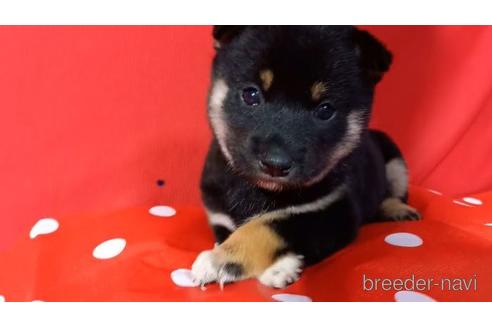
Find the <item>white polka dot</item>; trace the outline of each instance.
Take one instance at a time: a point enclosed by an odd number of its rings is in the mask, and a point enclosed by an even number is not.
[[[36,223],[31,229],[30,234],[30,238],[33,239],[40,235],[49,234],[54,232],[59,228],[59,224],[57,220],[53,218],[43,218],[36,222]]]
[[[98,245],[93,251],[93,256],[98,259],[109,259],[117,256],[123,251],[126,246],[126,240],[122,238],[117,238],[108,240]]]
[[[481,205],[483,204],[482,201],[476,198],[470,197],[464,197],[463,200],[464,202],[474,205]]]
[[[159,206],[155,206],[149,209],[149,213],[155,216],[164,217],[170,217],[175,215],[176,214],[176,210],[174,208],[167,206],[161,205],[157,205]]]
[[[199,283],[193,281],[191,270],[185,269],[176,269],[178,270],[174,270],[171,274],[171,278],[174,283],[178,286],[183,287],[195,287],[199,286]]]
[[[428,191],[434,194],[438,195],[442,195],[442,193],[438,191],[432,189],[428,189]]]
[[[272,300],[273,299],[280,302],[312,302],[312,299],[309,297],[303,295],[289,294],[276,294],[272,296]]]
[[[492,227],[492,223],[486,223],[483,225],[490,227]]]
[[[0,302],[5,302],[5,297],[2,295],[0,295]]]
[[[398,291],[400,292],[395,293],[394,297],[397,302],[435,302],[435,300],[429,296],[419,292],[411,291]]]
[[[453,203],[463,206],[470,207],[474,207],[466,203],[462,202],[458,200],[453,200]]]
[[[423,240],[418,236],[414,234],[402,232],[403,233],[394,233],[387,236],[384,239],[386,243],[396,246],[405,247],[417,247],[423,244]]]

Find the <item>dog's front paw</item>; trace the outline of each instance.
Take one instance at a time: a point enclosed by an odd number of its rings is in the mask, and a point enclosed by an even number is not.
[[[192,266],[192,274],[196,282],[202,285],[216,281],[222,286],[227,283],[258,277],[272,266],[277,269],[272,269],[269,279],[267,274],[263,280],[265,285],[281,287],[297,279],[298,271],[302,262],[296,255],[285,255],[277,261],[273,262],[274,255],[285,246],[283,239],[263,220],[257,219],[249,222],[240,227],[230,235],[228,239],[211,250],[202,252],[197,258]]]
[[[213,250],[207,250],[200,253],[193,263],[191,271],[194,281],[198,283],[202,286],[208,283],[212,282],[217,281],[219,269],[218,262],[215,255]]]
[[[284,288],[298,280],[299,276],[302,271],[303,257],[299,255],[289,254],[280,258],[263,272],[258,279],[263,284],[269,287],[278,288]]]
[[[381,207],[383,217],[387,221],[406,221],[408,220],[413,221],[420,220],[421,216],[418,211],[414,208],[405,203],[403,203],[400,199],[396,198],[387,198],[382,202]]]
[[[224,284],[240,280],[242,279],[244,271],[242,265],[233,262],[227,261],[227,256],[221,252],[219,247],[217,247],[213,250],[204,251],[198,255],[192,266],[192,274],[194,281],[203,286],[208,283],[217,282],[223,287]]]

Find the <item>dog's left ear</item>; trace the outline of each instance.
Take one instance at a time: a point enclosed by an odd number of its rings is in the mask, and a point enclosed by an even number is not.
[[[359,57],[361,67],[365,76],[372,85],[376,85],[382,78],[384,74],[389,70],[392,60],[392,54],[388,51],[384,45],[373,36],[369,32],[357,29],[354,29],[352,39],[357,53]]]
[[[215,25],[212,32],[215,43],[214,42],[214,47],[217,49],[221,48],[224,45],[228,43],[242,31],[246,26],[242,25]]]

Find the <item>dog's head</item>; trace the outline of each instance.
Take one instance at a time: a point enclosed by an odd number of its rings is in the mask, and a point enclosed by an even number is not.
[[[209,117],[212,128],[223,155],[234,170],[265,189],[278,190],[312,185],[323,179],[335,165],[355,149],[367,127],[372,102],[374,87],[391,64],[391,55],[384,46],[368,33],[349,26],[326,27],[304,26],[281,27],[265,26],[216,26],[213,31],[216,49],[209,100]]]

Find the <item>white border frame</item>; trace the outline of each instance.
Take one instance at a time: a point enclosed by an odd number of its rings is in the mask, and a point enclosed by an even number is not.
[[[94,327],[131,327],[158,328],[201,327],[229,327],[233,328],[272,327],[278,328],[291,327],[301,328],[306,327],[384,327],[412,328],[437,326],[478,327],[482,323],[489,322],[490,304],[482,303],[3,303],[0,307],[0,326],[12,328],[17,327],[81,328]]]
[[[245,0],[241,1],[225,0],[79,0],[0,0],[0,24],[86,24],[97,25],[128,24],[133,25],[146,24],[161,24],[172,25],[191,24],[195,25],[208,24],[345,24],[366,25],[379,24],[383,25],[422,24],[440,25],[455,24],[492,24],[492,2],[488,0],[470,0],[466,1],[448,0],[415,0],[409,1],[387,0],[297,0]]]

